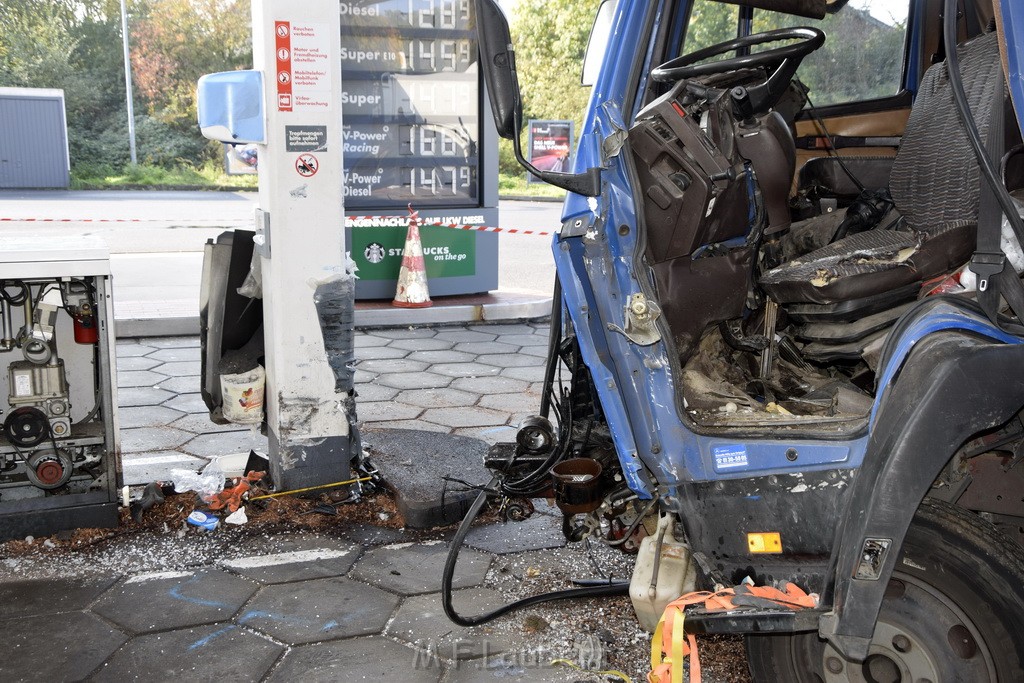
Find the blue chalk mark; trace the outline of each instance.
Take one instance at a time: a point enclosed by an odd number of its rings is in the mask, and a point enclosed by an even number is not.
[[[222,602],[208,600],[192,596],[182,595],[181,589],[198,581],[198,576],[193,575],[189,580],[181,584],[176,585],[169,590],[169,595],[176,599],[198,605],[218,608],[223,609],[229,606]]]
[[[236,628],[234,625],[229,625],[210,634],[192,643],[187,649],[190,651],[206,646],[214,639]]]
[[[341,625],[337,621],[331,620],[326,623],[321,629],[322,632],[325,632],[335,628]]]

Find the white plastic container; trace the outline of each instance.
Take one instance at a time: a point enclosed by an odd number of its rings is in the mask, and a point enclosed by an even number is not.
[[[265,387],[265,369],[261,366],[257,365],[254,369],[247,372],[234,374],[222,374],[220,378],[223,401],[222,411],[224,418],[231,422],[241,424],[255,424],[262,423]]]
[[[668,603],[684,594],[696,590],[696,566],[687,545],[675,539],[672,534],[673,516],[667,515],[660,518],[656,533],[643,539],[640,546],[630,584],[630,597],[641,626],[648,632],[653,632]],[[660,556],[657,551],[659,536],[661,540]],[[655,571],[656,561],[658,568],[655,582]]]

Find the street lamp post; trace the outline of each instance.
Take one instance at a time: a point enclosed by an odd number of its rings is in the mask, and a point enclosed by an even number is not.
[[[126,91],[126,101],[131,164],[136,166],[137,162],[135,128],[133,105],[133,92],[130,57],[128,23],[126,4],[126,0],[120,0],[121,17],[124,59]]]

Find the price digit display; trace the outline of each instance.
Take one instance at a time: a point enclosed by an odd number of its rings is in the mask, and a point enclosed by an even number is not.
[[[471,0],[341,0],[340,7],[342,26],[343,135],[347,208],[399,209],[415,199],[418,206],[480,206],[479,150],[480,136],[479,72],[477,66],[477,48]]]

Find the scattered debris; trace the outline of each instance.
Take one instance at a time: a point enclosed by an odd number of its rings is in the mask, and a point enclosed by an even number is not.
[[[145,487],[141,497],[137,500],[130,503],[130,513],[133,520],[137,523],[141,523],[144,513],[159,503],[161,503],[165,500],[165,496],[161,482],[152,482]]]
[[[221,510],[226,509],[233,514],[241,506],[242,498],[251,488],[253,483],[260,481],[264,476],[264,472],[248,472],[244,477],[235,480],[235,486],[227,488],[209,497],[203,496],[204,501],[208,503],[211,510]]]
[[[205,530],[210,531],[216,529],[219,524],[219,518],[214,515],[208,513],[200,510],[194,510],[187,518],[187,523]]]
[[[242,506],[223,519],[226,524],[239,525],[247,524],[248,520],[246,514],[245,507]]]

